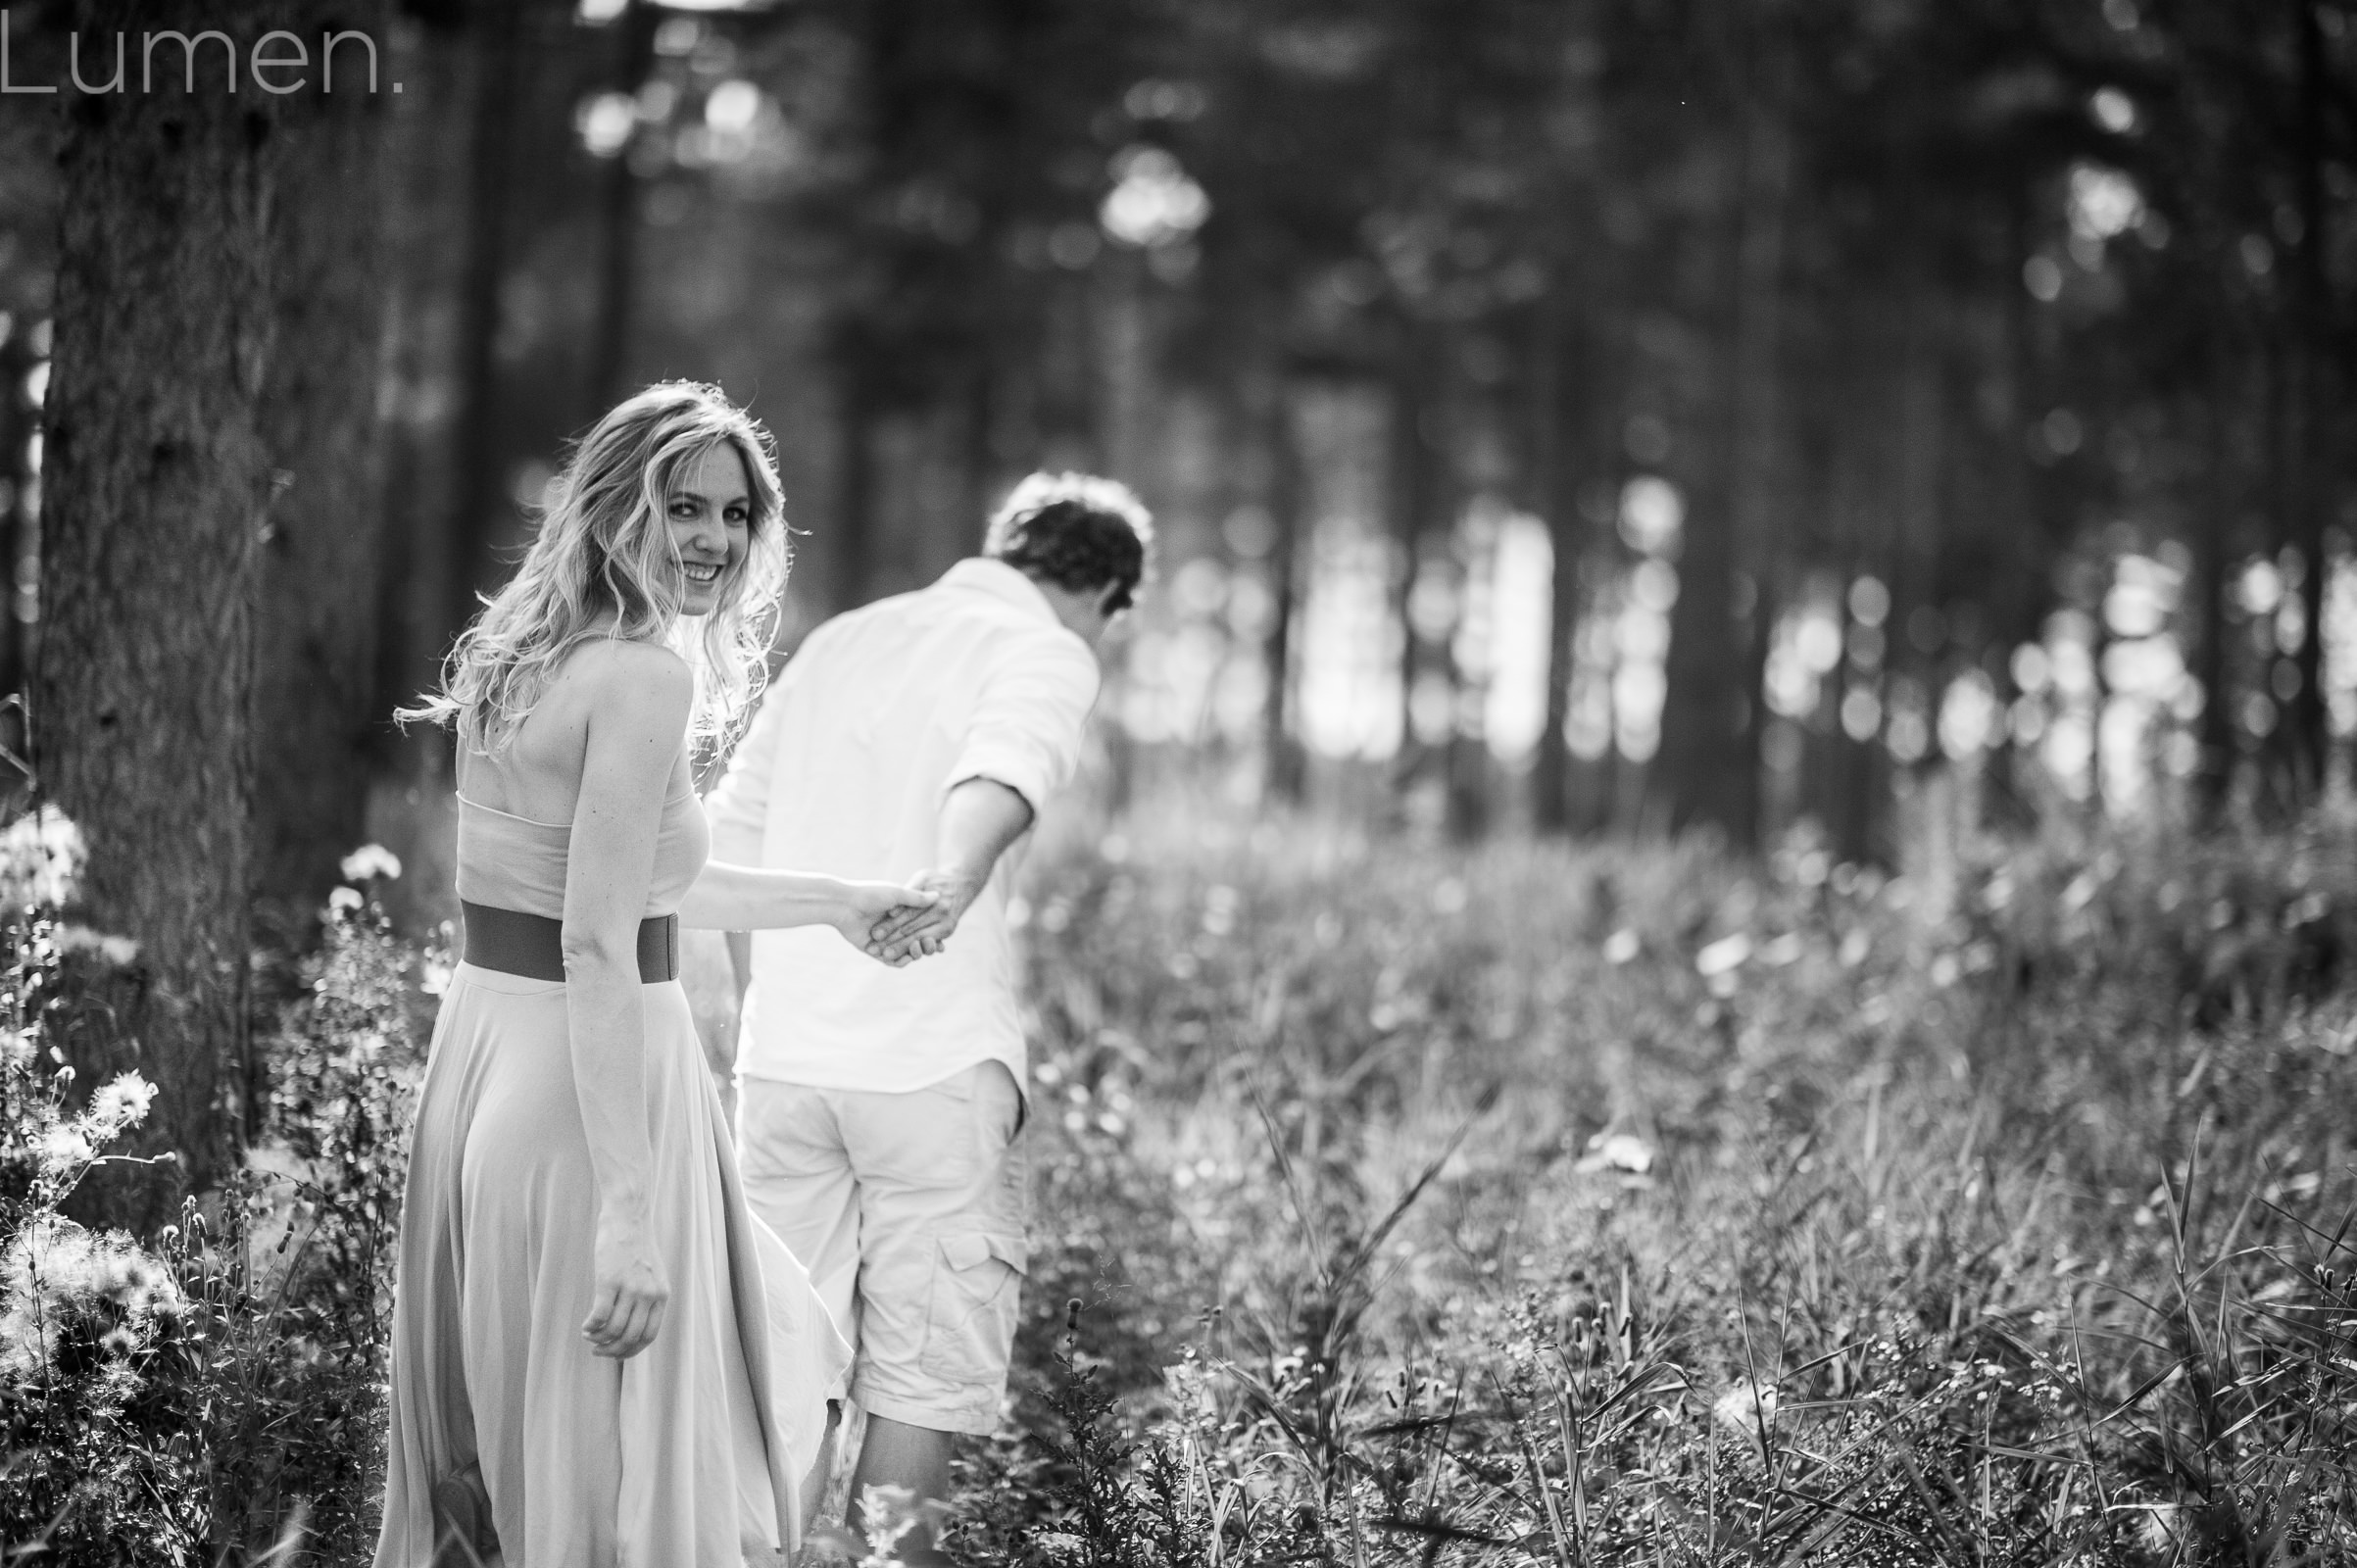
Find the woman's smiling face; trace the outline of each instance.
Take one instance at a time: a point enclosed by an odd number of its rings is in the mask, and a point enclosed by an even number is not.
[[[744,462],[733,443],[723,441],[680,472],[666,501],[667,520],[682,575],[681,613],[696,616],[711,613],[719,604],[725,583],[739,567],[748,552],[753,515],[752,491]]]

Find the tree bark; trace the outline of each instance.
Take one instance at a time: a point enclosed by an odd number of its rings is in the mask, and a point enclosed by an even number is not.
[[[25,458],[30,435],[38,428],[38,411],[16,398],[0,399],[0,484],[5,484],[5,504],[0,504],[0,702],[25,691],[30,625],[18,577],[28,558],[37,564],[38,523],[27,488],[33,477]],[[18,764],[27,752],[23,706],[11,701],[0,708],[0,779],[12,796],[28,784]],[[0,386],[18,386],[39,361],[33,353],[29,333],[19,327],[0,340]]]
[[[361,838],[377,726],[374,701],[384,446],[377,411],[385,325],[383,134],[389,100],[371,93],[305,94],[282,100],[275,159],[271,236],[278,317],[262,418],[276,473],[262,571],[254,693],[257,748],[254,802],[258,891],[267,902],[289,901],[307,908],[332,885],[338,858]],[[389,8],[380,0],[348,0],[319,24],[383,38]]]
[[[244,1027],[253,835],[250,815],[254,605],[271,468],[262,418],[273,330],[270,248],[274,114],[253,94],[231,96],[210,82],[189,94],[172,83],[156,92],[72,96],[68,107],[44,526],[48,597],[32,680],[35,762],[46,790],[81,827],[90,851],[80,894],[84,920],[140,943],[139,959],[105,982],[123,1042],[161,1093],[142,1144],[178,1151],[184,1183],[202,1189],[218,1177],[225,1139],[219,1102],[224,1063],[238,1059]],[[271,11],[249,1],[89,6],[80,21],[102,36],[133,24],[258,36]],[[171,1204],[152,1182],[129,1219],[153,1220]]]

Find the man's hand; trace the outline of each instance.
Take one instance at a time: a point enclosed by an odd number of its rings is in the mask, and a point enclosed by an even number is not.
[[[984,776],[973,776],[955,784],[944,799],[937,841],[940,864],[910,879],[910,886],[931,901],[924,906],[880,910],[862,945],[872,954],[894,964],[940,953],[975,900],[980,896],[1001,857],[1030,827],[1033,808],[1016,789]]]
[[[933,902],[926,906],[905,906],[891,911],[872,928],[868,936],[871,953],[881,948],[889,962],[939,954],[987,882],[987,873],[934,868],[910,879],[911,888],[932,895]]]
[[[876,932],[889,922],[904,921],[928,911],[937,895],[918,886],[877,882],[845,882],[841,907],[831,922],[846,940],[877,959],[897,967],[906,964],[918,955],[911,944],[887,944],[877,939]]]

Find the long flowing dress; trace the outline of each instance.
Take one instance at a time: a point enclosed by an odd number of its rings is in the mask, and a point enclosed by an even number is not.
[[[431,1488],[470,1463],[479,1464],[506,1568],[739,1568],[746,1543],[791,1552],[800,1535],[797,1488],[819,1451],[828,1396],[850,1354],[791,1252],[747,1209],[723,1114],[677,981],[645,985],[644,1097],[654,1157],[653,1228],[672,1292],[655,1342],[624,1362],[595,1355],[579,1330],[592,1305],[596,1184],[578,1107],[564,985],[461,962],[441,1005],[419,1104],[398,1254],[386,1498],[375,1568],[427,1568],[436,1548]],[[461,802],[459,895],[471,903],[561,918],[569,829]],[[665,804],[646,914],[674,913],[710,852],[702,805],[688,792]]]

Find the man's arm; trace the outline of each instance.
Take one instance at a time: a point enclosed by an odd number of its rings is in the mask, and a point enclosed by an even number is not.
[[[898,911],[874,933],[890,956],[910,946],[925,954],[937,953],[988,882],[1000,858],[1032,826],[1036,807],[1068,781],[1078,764],[1085,725],[1100,685],[1097,659],[1078,638],[1060,632],[1025,640],[985,683],[939,811],[936,864],[910,885],[936,894],[940,901],[928,908]]]
[[[911,907],[895,913],[876,929],[872,938],[891,956],[912,946],[923,955],[937,954],[987,883],[1000,858],[1029,828],[1035,813],[1020,792],[990,778],[974,777],[961,780],[945,796],[937,831],[939,864],[910,881],[913,888],[935,894],[939,902],[928,907]]]

